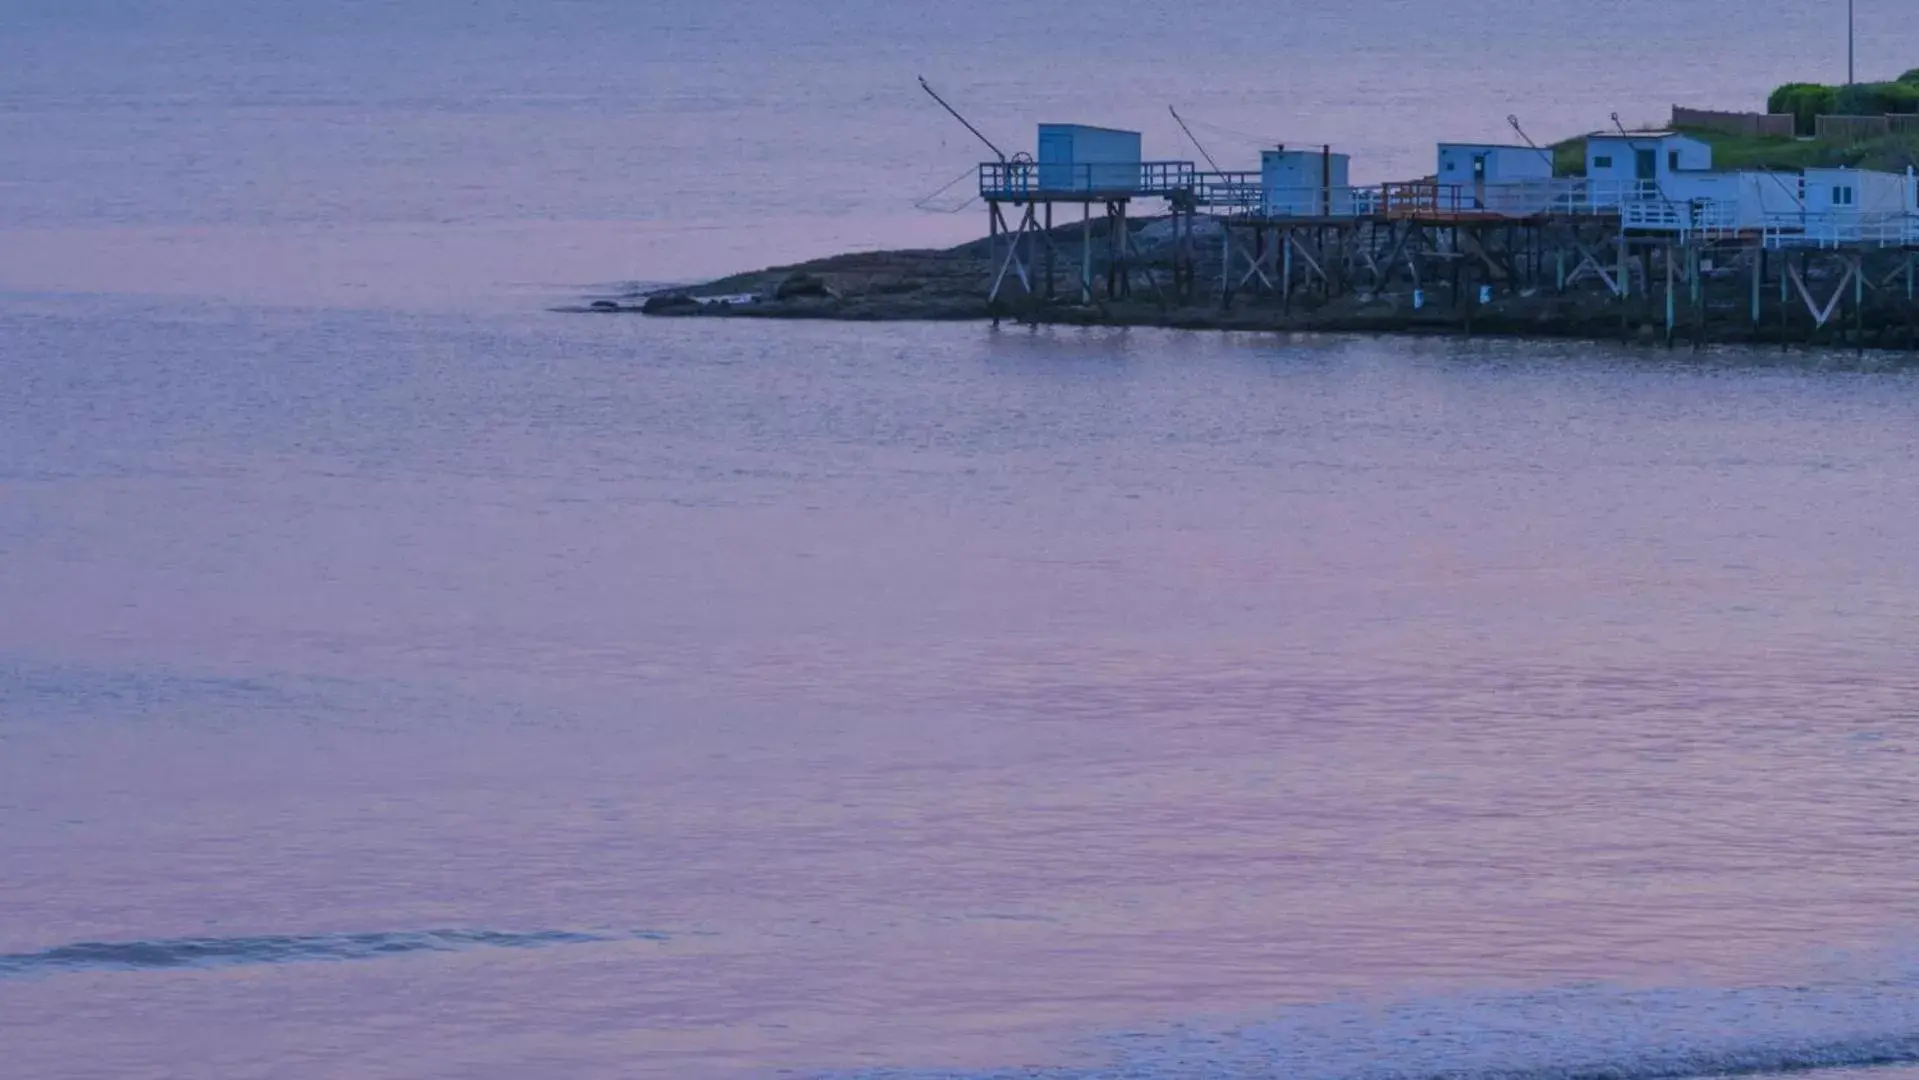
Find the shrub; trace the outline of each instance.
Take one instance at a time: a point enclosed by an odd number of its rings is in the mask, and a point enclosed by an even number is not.
[[[1833,87],[1809,83],[1789,83],[1774,90],[1768,99],[1768,111],[1772,113],[1789,113],[1795,116],[1795,127],[1799,134],[1810,135],[1815,132],[1817,116],[1837,111],[1838,91]]]
[[[1809,91],[1816,91],[1826,89],[1818,84],[1796,82],[1782,85],[1772,91],[1767,100],[1767,111],[1771,113],[1782,113],[1794,111],[1792,107],[1800,97]]]
[[[1834,100],[1834,112],[1839,115],[1854,116],[1880,115],[1885,111],[1880,105],[1880,96],[1872,84],[1853,84],[1841,87],[1837,90]]]
[[[1899,81],[1890,83],[1879,84],[1874,88],[1878,93],[1884,111],[1888,113],[1912,113],[1919,112],[1919,81]]]
[[[1839,113],[1845,115],[1877,115],[1919,112],[1919,84],[1895,82],[1858,84],[1841,88],[1837,92],[1835,105]]]
[[[1895,82],[1863,83],[1840,87],[1809,83],[1789,83],[1776,88],[1767,99],[1767,110],[1772,113],[1789,113],[1795,116],[1795,130],[1802,135],[1814,134],[1816,127],[1816,117],[1820,115],[1849,115],[1870,116],[1919,112],[1919,68],[1905,73]]]

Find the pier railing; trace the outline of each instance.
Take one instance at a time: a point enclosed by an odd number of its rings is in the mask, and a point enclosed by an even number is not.
[[[1919,248],[1919,214],[1907,213],[1861,214],[1843,217],[1803,213],[1770,215],[1762,227],[1762,242],[1769,248],[1806,248],[1831,250],[1848,247]]]
[[[1644,197],[1630,200],[1620,205],[1621,226],[1624,231],[1667,232],[1685,237],[1696,236],[1707,238],[1736,235],[1741,231],[1740,206],[1736,203],[1710,199],[1676,200],[1659,197]]]
[[[1259,206],[1263,190],[1262,174],[1256,170],[1235,172],[1210,172],[1196,174],[1193,192],[1196,207],[1230,214],[1251,212]]]
[[[1218,216],[1268,221],[1350,219],[1398,220],[1441,224],[1565,217],[1616,219],[1622,232],[1669,234],[1682,239],[1718,239],[1759,236],[1766,246],[1776,248],[1919,247],[1919,213],[1801,212],[1760,214],[1739,199],[1673,199],[1649,182],[1577,178],[1559,178],[1484,184],[1442,184],[1432,180],[1364,186],[1268,187],[1260,171],[1198,172],[1190,162],[1054,164],[1020,160],[979,165],[980,194],[984,198],[1016,202],[1079,201],[1152,197],[1175,198]]]
[[[1314,186],[1262,188],[1249,212],[1268,218],[1342,218],[1369,217],[1378,213],[1380,189],[1376,186]]]
[[[1070,201],[1105,198],[1163,197],[1194,189],[1195,168],[1192,162],[1173,161],[1071,164],[1023,161],[981,163],[979,167],[979,193],[982,198],[1007,201],[1058,200]]]
[[[1258,173],[1198,173],[1195,204],[1223,213],[1276,218],[1377,217],[1392,220],[1461,221],[1522,219],[1546,216],[1618,216],[1622,204],[1639,196],[1635,184],[1574,178],[1479,185],[1440,184],[1430,180],[1363,186],[1265,188]]]
[[[1469,185],[1442,184],[1429,180],[1381,185],[1381,212],[1384,217],[1403,219],[1507,219],[1552,216],[1611,216],[1636,194],[1628,183],[1580,178],[1555,178]]]
[[[1367,216],[1375,212],[1378,202],[1378,187],[1339,185],[1331,186],[1317,185],[1267,188],[1259,171],[1197,173],[1192,198],[1196,207],[1231,216],[1289,217],[1312,218]]]

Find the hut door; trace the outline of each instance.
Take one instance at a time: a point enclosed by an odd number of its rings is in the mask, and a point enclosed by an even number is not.
[[[1473,206],[1477,209],[1483,209],[1485,205],[1486,186],[1488,175],[1488,155],[1483,153],[1473,155],[1472,163],[1473,197]]]
[[[1650,149],[1637,149],[1635,153],[1635,177],[1642,192],[1653,187],[1657,179],[1657,151]]]
[[[1065,190],[1073,188],[1080,178],[1075,167],[1075,138],[1070,132],[1046,132],[1041,134],[1038,147],[1038,182],[1041,190]]]

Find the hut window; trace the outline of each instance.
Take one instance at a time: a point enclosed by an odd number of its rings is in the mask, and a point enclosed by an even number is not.
[[[1849,206],[1854,204],[1854,189],[1847,186],[1835,186],[1832,190],[1832,203],[1837,206]]]
[[[1595,169],[1611,169],[1613,166],[1613,158],[1608,155],[1601,155],[1594,158],[1593,163]]]
[[[1669,151],[1669,171],[1677,171],[1680,169],[1680,155],[1677,150]]]

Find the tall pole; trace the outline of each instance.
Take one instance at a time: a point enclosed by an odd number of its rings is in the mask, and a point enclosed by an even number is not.
[[[918,80],[923,90],[979,140],[991,150],[1002,164],[1008,163],[1005,154],[930,86],[922,75]]]
[[[1855,85],[1855,48],[1854,11],[1856,0],[1847,0],[1848,16],[1848,71],[1847,86]]]
[[[1224,172],[1206,149],[1196,138],[1187,124],[1172,105],[1168,105],[1169,111],[1188,139],[1212,167],[1216,175]]]

